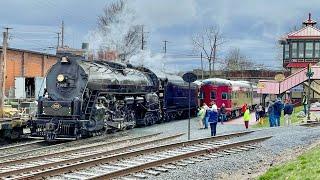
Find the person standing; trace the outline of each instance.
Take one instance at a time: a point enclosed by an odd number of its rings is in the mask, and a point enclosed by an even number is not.
[[[260,115],[259,117],[260,114],[259,109],[259,105],[258,103],[255,107],[255,113],[256,121],[259,121]]]
[[[294,107],[290,100],[288,99],[286,102],[285,106],[284,104],[284,114],[285,126],[289,126],[291,123],[291,116],[293,112],[294,108]]]
[[[198,119],[199,125],[199,129],[203,129],[204,127],[203,121],[205,120],[203,120],[205,117],[206,111],[204,107],[205,106],[202,106],[199,111],[198,113],[199,121]]]
[[[260,124],[264,124],[265,110],[265,108],[260,104],[259,118],[259,122]]]
[[[205,115],[203,119],[203,123],[204,129],[208,129],[208,125],[209,113],[210,108],[204,103],[203,107],[205,111]]]
[[[283,107],[283,105],[280,98],[278,98],[276,102],[275,102],[273,106],[274,106],[273,113],[274,111],[275,126],[280,126],[280,120],[281,114]]]
[[[303,94],[302,102],[304,109],[304,113],[306,117],[307,114],[307,107],[308,103],[306,94],[304,91]]]
[[[244,114],[247,108],[247,104],[246,103],[242,106],[241,110],[242,114],[243,112]]]
[[[218,113],[217,108],[213,106],[209,112],[210,116],[209,114],[209,121],[208,121],[210,125],[211,132],[211,136],[216,136],[216,130],[218,119]]]
[[[221,124],[223,124],[224,120],[225,122],[227,118],[226,115],[226,110],[225,105],[226,104],[222,103],[222,106],[221,106],[219,114],[220,114],[221,120]]]
[[[245,127],[247,130],[249,126],[249,122],[251,118],[249,109],[245,109],[247,110],[244,112],[244,121]]]
[[[268,112],[269,120],[270,127],[274,127],[275,125],[274,120],[274,116],[273,112],[274,114],[273,110],[274,110],[273,106],[273,102],[270,101],[268,105],[267,112]]]

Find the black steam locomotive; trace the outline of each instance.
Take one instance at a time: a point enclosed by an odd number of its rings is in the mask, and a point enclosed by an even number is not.
[[[149,69],[142,67],[136,67],[129,64],[124,64],[98,60],[92,61],[87,61],[79,57],[62,57],[48,72],[46,79],[46,90],[43,96],[38,99],[38,112],[36,118],[29,121],[29,125],[32,137],[43,137],[48,140],[63,138],[73,138],[77,139],[101,133],[103,131],[112,131],[132,128],[136,126],[144,126],[185,117],[188,111],[188,86],[183,81],[181,77],[159,73],[155,73]],[[192,87],[192,92],[191,110],[195,113],[197,106],[197,88],[194,84]]]

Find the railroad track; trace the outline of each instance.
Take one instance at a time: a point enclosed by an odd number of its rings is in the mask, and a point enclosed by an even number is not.
[[[124,151],[131,147],[135,147],[146,146],[153,143],[158,143],[164,141],[171,140],[178,137],[182,136],[184,134],[177,134],[165,137],[155,138],[161,133],[158,133],[120,140],[95,144],[64,150],[57,152],[53,152],[36,156],[29,157],[20,159],[20,158],[15,159],[7,161],[0,162],[0,177],[4,177],[9,176],[15,173],[31,172],[40,168],[47,168],[54,167],[61,164],[68,164],[73,162],[80,161],[87,158],[94,158],[98,154],[111,153],[115,153],[120,150]],[[120,147],[112,150],[108,149],[108,146],[116,146]],[[128,142],[131,146],[127,146]],[[138,140],[140,142],[134,142]]]
[[[309,122],[301,124],[300,125],[300,126],[311,127],[315,127],[320,126],[320,122],[318,121],[314,121],[316,122]]]
[[[146,139],[158,136],[161,133],[153,133],[155,134],[150,134],[142,136],[135,137],[129,138],[124,138],[124,139],[107,142],[93,143],[88,145],[76,146],[73,148],[66,148],[62,150],[54,151],[50,151],[50,149],[54,149],[55,147],[59,147],[64,144],[60,144],[52,145],[49,147],[42,147],[33,149],[29,149],[29,150],[3,156],[0,156],[0,168],[5,165],[8,165],[20,163],[25,163],[25,162],[38,160],[43,158],[47,158],[61,155],[69,153],[69,154],[76,153],[80,151],[90,151],[94,148],[102,148],[106,146],[111,145],[115,143],[125,143],[136,140],[139,140],[143,138],[147,138]],[[36,151],[42,151],[40,150],[44,150],[44,152],[40,153],[34,153]],[[29,157],[28,155],[27,157],[28,153],[33,153]],[[1,168],[0,171],[1,173]]]
[[[89,140],[91,139],[86,139],[74,142],[75,141],[69,142],[59,141],[58,144],[47,144],[47,146],[33,147],[24,147],[25,150],[15,151],[14,153],[10,152],[4,155],[0,156],[0,166],[5,162],[9,162],[17,160],[21,160],[22,163],[24,159],[28,159],[31,158],[35,156],[40,156],[49,155],[51,151],[56,151],[60,152],[62,148],[63,149],[67,149],[71,147],[83,147],[83,144],[93,144],[92,146],[96,145],[97,144],[105,144],[98,141],[99,140],[105,140],[106,138],[107,137],[101,138],[101,137],[98,139],[92,139],[92,141]],[[128,141],[128,140],[153,137],[158,135],[162,133],[153,133],[155,134],[151,134],[139,137],[133,138],[125,138],[121,140],[119,140],[119,142],[123,141],[124,142]]]
[[[138,155],[138,154],[157,151],[157,149],[161,143],[166,141],[171,140],[182,135],[181,133],[176,135],[168,136],[157,138],[150,140],[146,140],[142,142],[131,143],[129,146],[124,146],[113,149],[101,151],[83,151],[79,149],[75,152],[72,153],[68,152],[66,154],[62,152],[58,154],[53,154],[46,157],[33,157],[32,159],[28,159],[22,160],[23,162],[19,160],[5,162],[1,163],[0,168],[0,177],[4,179],[14,179],[39,178],[57,175],[68,172],[73,171],[76,169],[80,169],[97,165],[98,164],[109,162],[111,160],[117,160],[125,157],[125,158]],[[162,145],[162,148],[171,148],[184,146],[191,145],[196,143],[200,143],[226,140],[227,139],[244,135],[245,135],[250,133],[254,131],[248,131],[244,132],[231,133],[224,135],[213,137],[194,140],[193,141],[181,142],[176,143],[167,145]],[[219,142],[222,143],[227,143],[225,142]]]
[[[32,148],[39,147],[39,145],[42,145],[46,142],[43,140],[35,140],[33,141],[24,143],[14,144],[16,145],[11,145],[0,147],[0,156],[3,156],[9,153],[14,149],[17,149],[21,151],[21,150],[26,149]]]

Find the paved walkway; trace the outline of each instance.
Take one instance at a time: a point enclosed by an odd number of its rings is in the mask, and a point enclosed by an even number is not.
[[[236,125],[243,124],[244,126],[243,116],[239,117],[235,119],[232,119],[226,122],[225,123],[225,124],[230,125]],[[255,113],[251,113],[251,118],[249,122],[249,125],[254,125],[258,123],[255,119],[256,119],[255,117]]]

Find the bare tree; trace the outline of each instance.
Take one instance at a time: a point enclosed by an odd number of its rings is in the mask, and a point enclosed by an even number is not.
[[[209,73],[210,77],[212,77],[214,70],[216,59],[218,47],[224,43],[224,41],[221,33],[218,27],[216,26],[212,26],[204,29],[203,31],[196,34],[192,37],[193,44],[195,49],[200,50],[203,54],[205,59],[207,59],[209,63]]]
[[[98,17],[98,28],[103,37],[105,37],[104,44],[99,48],[104,49],[109,49],[117,51],[121,55],[126,58],[128,58],[137,53],[141,46],[142,41],[141,40],[142,32],[141,34],[142,25],[134,24],[135,16],[133,9],[128,8],[127,1],[123,0],[118,0],[112,3],[111,3],[104,8],[103,15]]]
[[[229,71],[242,70],[259,69],[264,68],[264,65],[262,64],[257,64],[249,60],[245,55],[241,53],[239,48],[230,49],[226,56],[225,61],[225,62],[222,68],[227,70]]]

